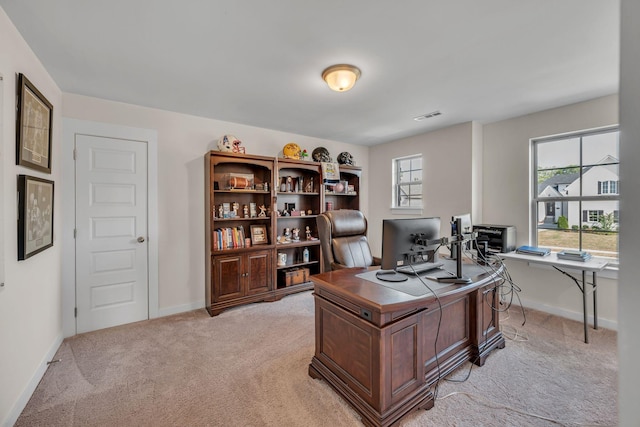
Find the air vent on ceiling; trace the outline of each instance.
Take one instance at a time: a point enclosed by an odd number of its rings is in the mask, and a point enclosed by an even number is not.
[[[435,111],[430,113],[415,117],[413,119],[417,121],[421,121],[426,119],[438,116],[442,114],[440,111]]]

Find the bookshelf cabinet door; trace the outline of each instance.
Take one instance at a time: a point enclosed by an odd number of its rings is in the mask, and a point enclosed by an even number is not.
[[[235,299],[244,296],[243,283],[243,260],[241,255],[230,255],[226,256],[215,256],[213,259],[213,266],[214,276],[212,285],[213,287],[213,302],[217,302]]]
[[[273,262],[272,255],[272,251],[260,251],[246,254],[247,260],[247,270],[245,274],[247,294],[251,295],[252,294],[266,292],[271,290],[272,278],[272,268]]]

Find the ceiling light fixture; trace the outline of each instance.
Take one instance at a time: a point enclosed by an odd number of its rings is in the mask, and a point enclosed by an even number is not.
[[[337,64],[329,67],[323,71],[322,76],[323,80],[325,80],[329,87],[331,89],[338,92],[345,92],[352,88],[361,75],[360,69],[352,65],[344,64]]]

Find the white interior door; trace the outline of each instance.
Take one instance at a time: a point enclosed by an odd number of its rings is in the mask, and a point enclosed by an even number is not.
[[[76,293],[76,326],[79,333],[147,319],[149,315],[148,259],[147,148],[146,142],[101,136],[76,134],[75,141],[75,195]]]

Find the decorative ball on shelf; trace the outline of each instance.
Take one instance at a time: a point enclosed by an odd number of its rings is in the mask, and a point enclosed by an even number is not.
[[[234,147],[238,147],[242,142],[234,136],[227,134],[220,137],[217,143],[218,150],[224,152],[234,152]]]
[[[338,155],[337,160],[338,164],[348,165],[354,165],[355,163],[352,155],[348,152],[342,152]]]
[[[334,187],[334,191],[337,193],[343,193],[345,188],[343,184],[339,182]]]
[[[284,146],[282,151],[283,151],[284,158],[293,159],[300,159],[300,157],[301,149],[299,145],[293,142],[290,142]]]
[[[313,160],[317,162],[332,162],[332,159],[327,149],[323,147],[318,147],[313,150],[312,155]]]

